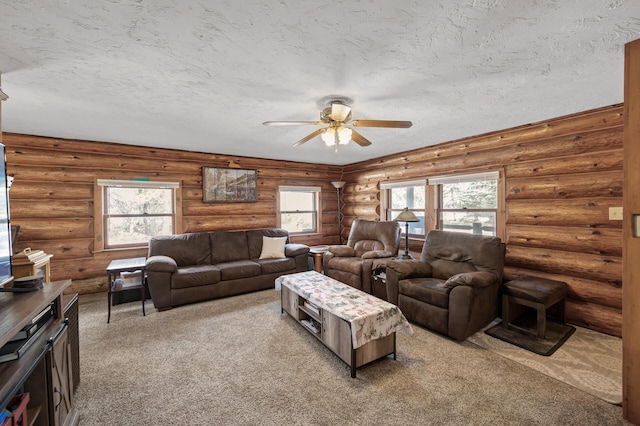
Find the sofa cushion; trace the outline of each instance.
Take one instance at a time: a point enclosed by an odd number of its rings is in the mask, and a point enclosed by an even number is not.
[[[444,280],[433,278],[411,278],[399,281],[399,293],[413,299],[421,301],[428,304],[437,306],[444,309],[448,309],[449,299],[449,291],[444,285]]]
[[[274,258],[270,259],[260,259],[254,260],[261,266],[262,274],[269,274],[274,273],[285,272],[295,270],[296,266],[295,260],[292,258]]]
[[[249,253],[247,239],[247,233],[244,231],[217,231],[210,233],[211,247],[211,263],[215,264],[240,260],[249,260]]]
[[[221,280],[225,281],[230,280],[246,278],[260,275],[262,271],[260,264],[250,260],[240,260],[216,264],[217,268],[219,268],[221,273]]]
[[[285,229],[279,228],[274,228],[272,229],[268,229],[250,230],[246,231],[248,248],[249,250],[249,259],[256,259],[260,257],[262,251],[263,243],[263,237],[287,237],[287,243],[289,234]]]
[[[178,289],[194,287],[211,284],[214,284],[220,281],[221,275],[220,271],[216,266],[208,265],[196,265],[178,268],[171,278],[171,287],[174,289]]]
[[[178,267],[182,266],[211,264],[211,254],[209,236],[205,233],[188,233],[186,234],[166,235],[153,237],[149,243],[149,248],[148,257],[159,255],[167,256],[174,259]]]
[[[288,237],[271,237],[263,236],[262,250],[259,258],[262,259],[285,258],[285,245]]]

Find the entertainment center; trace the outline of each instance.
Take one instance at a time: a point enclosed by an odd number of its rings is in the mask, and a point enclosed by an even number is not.
[[[53,316],[33,338],[28,347],[17,359],[0,363],[0,407],[4,408],[13,400],[29,395],[26,417],[31,425],[78,425],[79,417],[73,402],[74,385],[72,341],[77,341],[77,327],[71,336],[69,324],[65,319],[65,303],[63,292],[71,284],[71,280],[48,282],[40,290],[22,293],[0,293],[0,347],[4,346],[10,339],[30,324],[44,310],[53,304]]]

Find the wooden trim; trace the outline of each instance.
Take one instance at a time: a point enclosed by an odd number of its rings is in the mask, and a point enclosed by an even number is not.
[[[505,172],[504,168],[499,170],[499,176],[497,184],[497,201],[496,224],[496,236],[500,238],[504,242],[506,242],[506,179]]]
[[[104,250],[103,223],[103,187],[98,185],[96,180],[94,184],[94,220],[94,252]]]
[[[638,337],[640,333],[640,272],[640,237],[633,236],[633,215],[640,215],[640,40],[625,44],[624,122],[624,146],[623,213],[623,304],[622,308],[623,316],[622,332],[623,340],[623,417],[631,423],[640,424],[640,341]]]

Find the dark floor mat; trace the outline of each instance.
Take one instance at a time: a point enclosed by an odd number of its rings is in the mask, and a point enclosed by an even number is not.
[[[517,328],[525,329],[535,334],[536,328],[535,318],[532,319],[527,316],[517,319],[513,324],[519,328],[511,327],[503,328],[501,322],[486,330],[485,333],[491,336],[537,354],[545,356],[550,356],[575,332],[575,327],[565,324],[563,324],[547,319],[546,335],[544,339],[539,339],[534,335],[523,331]]]

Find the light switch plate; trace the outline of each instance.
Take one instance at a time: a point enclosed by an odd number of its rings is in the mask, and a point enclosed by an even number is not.
[[[609,220],[623,220],[623,208],[621,207],[610,207],[609,210]]]

